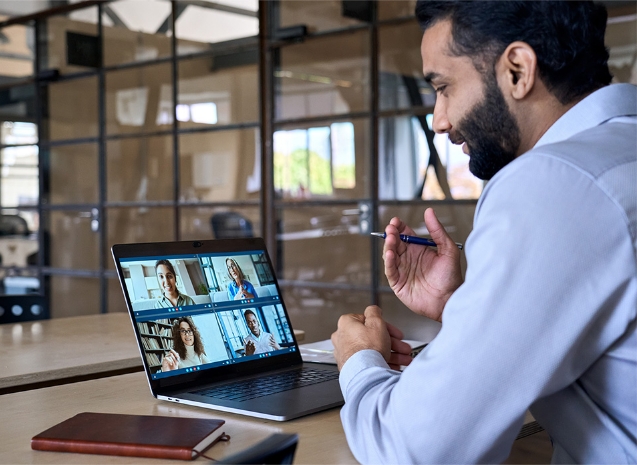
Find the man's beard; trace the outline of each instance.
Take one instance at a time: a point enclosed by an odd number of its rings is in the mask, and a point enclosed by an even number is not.
[[[457,134],[455,140],[458,136],[468,144],[470,158],[469,167],[472,174],[483,180],[489,180],[501,169],[515,158],[520,144],[520,132],[517,122],[508,107],[494,76],[490,75],[485,79],[485,94],[484,99],[473,107],[469,112],[457,125]]]

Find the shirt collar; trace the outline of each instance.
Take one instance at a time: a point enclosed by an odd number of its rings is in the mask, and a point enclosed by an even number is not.
[[[637,87],[631,84],[614,84],[602,88],[589,95],[579,102],[557,120],[537,142],[534,148],[568,139],[576,134],[599,125],[613,118],[624,116],[637,116]]]
[[[162,294],[162,301],[165,301],[168,305],[172,307],[173,305],[169,298],[163,293]],[[178,293],[177,305],[175,306],[181,306],[179,305],[183,302],[183,298],[181,293]]]

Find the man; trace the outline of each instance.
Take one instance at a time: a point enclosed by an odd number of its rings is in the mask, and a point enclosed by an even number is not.
[[[252,334],[248,335],[244,340],[245,350],[245,355],[250,355],[268,352],[275,350],[280,350],[280,347],[272,334],[262,331],[259,321],[256,315],[252,310],[249,309],[244,312],[244,316],[247,325]]]
[[[395,217],[386,228],[384,252],[385,272],[395,294],[414,312],[443,322],[438,336],[400,375],[389,367],[406,363],[408,349],[398,341],[403,334],[383,321],[380,308],[370,305],[362,315],[342,315],[333,338],[345,403],[341,416],[348,441],[356,458],[363,463],[499,463],[507,457],[528,408],[550,435],[554,446],[554,463],[635,463],[637,459],[637,128],[637,90],[629,84],[611,85],[604,40],[606,13],[603,7],[584,2],[419,2],[415,10],[424,32],[421,50],[424,74],[437,93],[433,124],[435,132],[445,133],[469,155],[471,172],[489,181],[477,205],[473,230],[465,245],[468,267],[463,283],[458,250],[430,208],[425,213],[425,223],[438,249],[406,244],[399,240],[398,233],[413,234],[413,230]]]

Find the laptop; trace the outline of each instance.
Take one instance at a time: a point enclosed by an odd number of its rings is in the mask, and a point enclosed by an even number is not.
[[[112,253],[135,333],[152,395],[158,399],[273,420],[283,421],[342,405],[343,400],[338,381],[338,372],[335,366],[308,363],[304,364],[264,241],[259,237],[221,240],[126,244],[113,245]]]

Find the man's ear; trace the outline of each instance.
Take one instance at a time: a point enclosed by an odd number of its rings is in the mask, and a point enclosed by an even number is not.
[[[508,93],[514,99],[520,100],[526,97],[533,88],[536,82],[537,74],[537,57],[533,49],[528,43],[517,41],[510,44],[505,50],[498,61],[496,67],[496,71],[501,88],[504,93]]]

